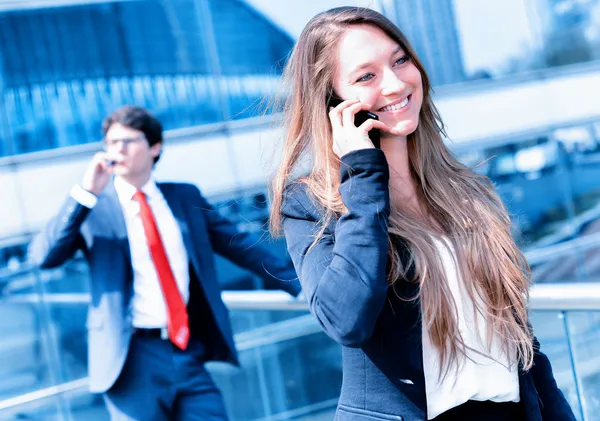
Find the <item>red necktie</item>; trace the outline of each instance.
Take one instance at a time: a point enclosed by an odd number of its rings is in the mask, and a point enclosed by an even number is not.
[[[190,334],[189,330],[188,317],[186,306],[178,289],[175,278],[168,260],[167,256],[154,216],[144,193],[138,190],[132,198],[140,204],[140,212],[143,226],[148,245],[154,265],[158,275],[166,305],[168,317],[168,331],[170,339],[178,348],[185,350],[187,346]]]

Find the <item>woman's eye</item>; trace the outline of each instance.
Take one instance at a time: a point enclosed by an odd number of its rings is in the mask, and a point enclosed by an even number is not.
[[[397,66],[405,63],[409,61],[409,57],[406,55],[402,56],[396,61]]]
[[[373,74],[371,73],[369,73],[362,76],[357,79],[357,82],[365,82],[369,80],[373,77]]]

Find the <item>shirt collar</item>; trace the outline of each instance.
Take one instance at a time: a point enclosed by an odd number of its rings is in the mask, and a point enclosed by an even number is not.
[[[121,177],[115,177],[114,182],[114,186],[118,197],[120,202],[125,205],[131,202],[135,193],[137,192],[137,189],[126,181]],[[145,185],[140,189],[146,196],[149,202],[153,197],[155,197],[160,194],[157,186],[155,180],[151,177]]]

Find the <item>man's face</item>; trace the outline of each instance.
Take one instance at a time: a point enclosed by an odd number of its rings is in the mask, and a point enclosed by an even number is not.
[[[110,127],[105,136],[105,147],[107,154],[115,158],[115,163],[113,169],[113,173],[118,176],[132,176],[136,177],[148,174],[152,171],[154,160],[160,153],[162,145],[160,143],[150,146],[143,132],[114,122]]]

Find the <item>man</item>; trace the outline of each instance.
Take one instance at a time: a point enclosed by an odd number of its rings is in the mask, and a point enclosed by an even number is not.
[[[195,186],[181,183],[156,183],[151,176],[154,164],[159,160],[163,144],[161,123],[143,108],[127,106],[116,111],[104,120],[105,151],[95,155],[88,167],[80,185],[75,186],[61,211],[34,240],[30,247],[30,258],[44,269],[61,265],[78,250],[82,250],[90,266],[91,298],[88,315],[89,364],[91,392],[102,393],[112,420],[226,420],[226,414],[221,396],[203,365],[208,359],[238,363],[227,310],[222,302],[216,277],[213,251],[221,254],[235,263],[258,274],[269,288],[281,288],[296,296],[300,290],[291,262],[277,258],[248,234],[241,232],[209,205]]]

